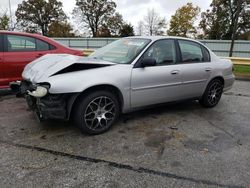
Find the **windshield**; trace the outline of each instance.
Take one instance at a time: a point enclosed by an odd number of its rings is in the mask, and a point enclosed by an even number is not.
[[[128,64],[132,62],[137,56],[147,45],[152,40],[147,39],[135,38],[125,38],[121,39],[111,43],[104,47],[99,49],[89,56],[89,57],[103,60],[121,64]]]

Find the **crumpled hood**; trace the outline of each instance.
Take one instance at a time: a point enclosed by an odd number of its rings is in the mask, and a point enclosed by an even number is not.
[[[90,68],[86,68],[86,69],[102,67],[103,66],[114,65],[114,63],[101,60],[94,59],[86,57],[83,57],[65,54],[47,54],[26,65],[22,74],[23,79],[33,82],[33,83],[46,82],[46,79],[71,66],[74,66],[75,64],[80,65],[84,65],[88,66],[88,64]],[[83,69],[78,69],[81,70],[85,70]]]

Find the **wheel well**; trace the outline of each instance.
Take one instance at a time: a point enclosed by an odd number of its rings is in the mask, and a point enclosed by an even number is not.
[[[224,78],[220,76],[216,76],[218,77],[215,77],[208,82],[203,91],[203,95],[201,96],[203,96],[209,84],[210,83],[214,80],[218,79],[219,80],[223,83],[224,86]]]
[[[69,117],[71,117],[72,113],[73,112],[75,107],[77,106],[75,105],[79,103],[78,102],[81,98],[82,96],[87,95],[92,92],[96,91],[101,90],[109,91],[110,92],[116,96],[120,105],[120,111],[123,107],[124,101],[123,96],[120,90],[116,87],[112,85],[107,85],[108,84],[104,85],[99,85],[93,86],[89,88],[88,88],[78,95],[73,102],[74,103],[70,105],[72,106],[69,110]]]
[[[223,84],[224,86],[224,78],[220,76],[216,76],[218,77],[213,78],[210,82],[217,79],[221,81]]]

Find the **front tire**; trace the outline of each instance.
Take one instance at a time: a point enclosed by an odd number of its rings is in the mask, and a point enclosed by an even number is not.
[[[204,94],[203,95],[201,100],[199,100],[200,104],[205,107],[210,108],[211,108],[217,105],[219,102],[221,98],[223,91],[224,86],[221,80],[217,79],[213,79],[208,85],[206,89]]]
[[[94,135],[103,133],[109,130],[119,116],[120,112],[120,109],[118,101],[115,95],[108,91],[95,91],[93,92],[82,96],[78,102],[76,109],[74,113],[74,121],[76,125],[80,128],[83,133]]]

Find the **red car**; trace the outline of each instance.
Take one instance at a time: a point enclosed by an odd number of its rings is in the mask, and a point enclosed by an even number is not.
[[[21,80],[21,75],[25,65],[38,58],[46,54],[53,53],[63,53],[76,55],[83,56],[83,51],[68,48],[49,38],[36,34],[32,34],[17,32],[4,31],[0,31],[0,89],[8,88],[11,81]]]

